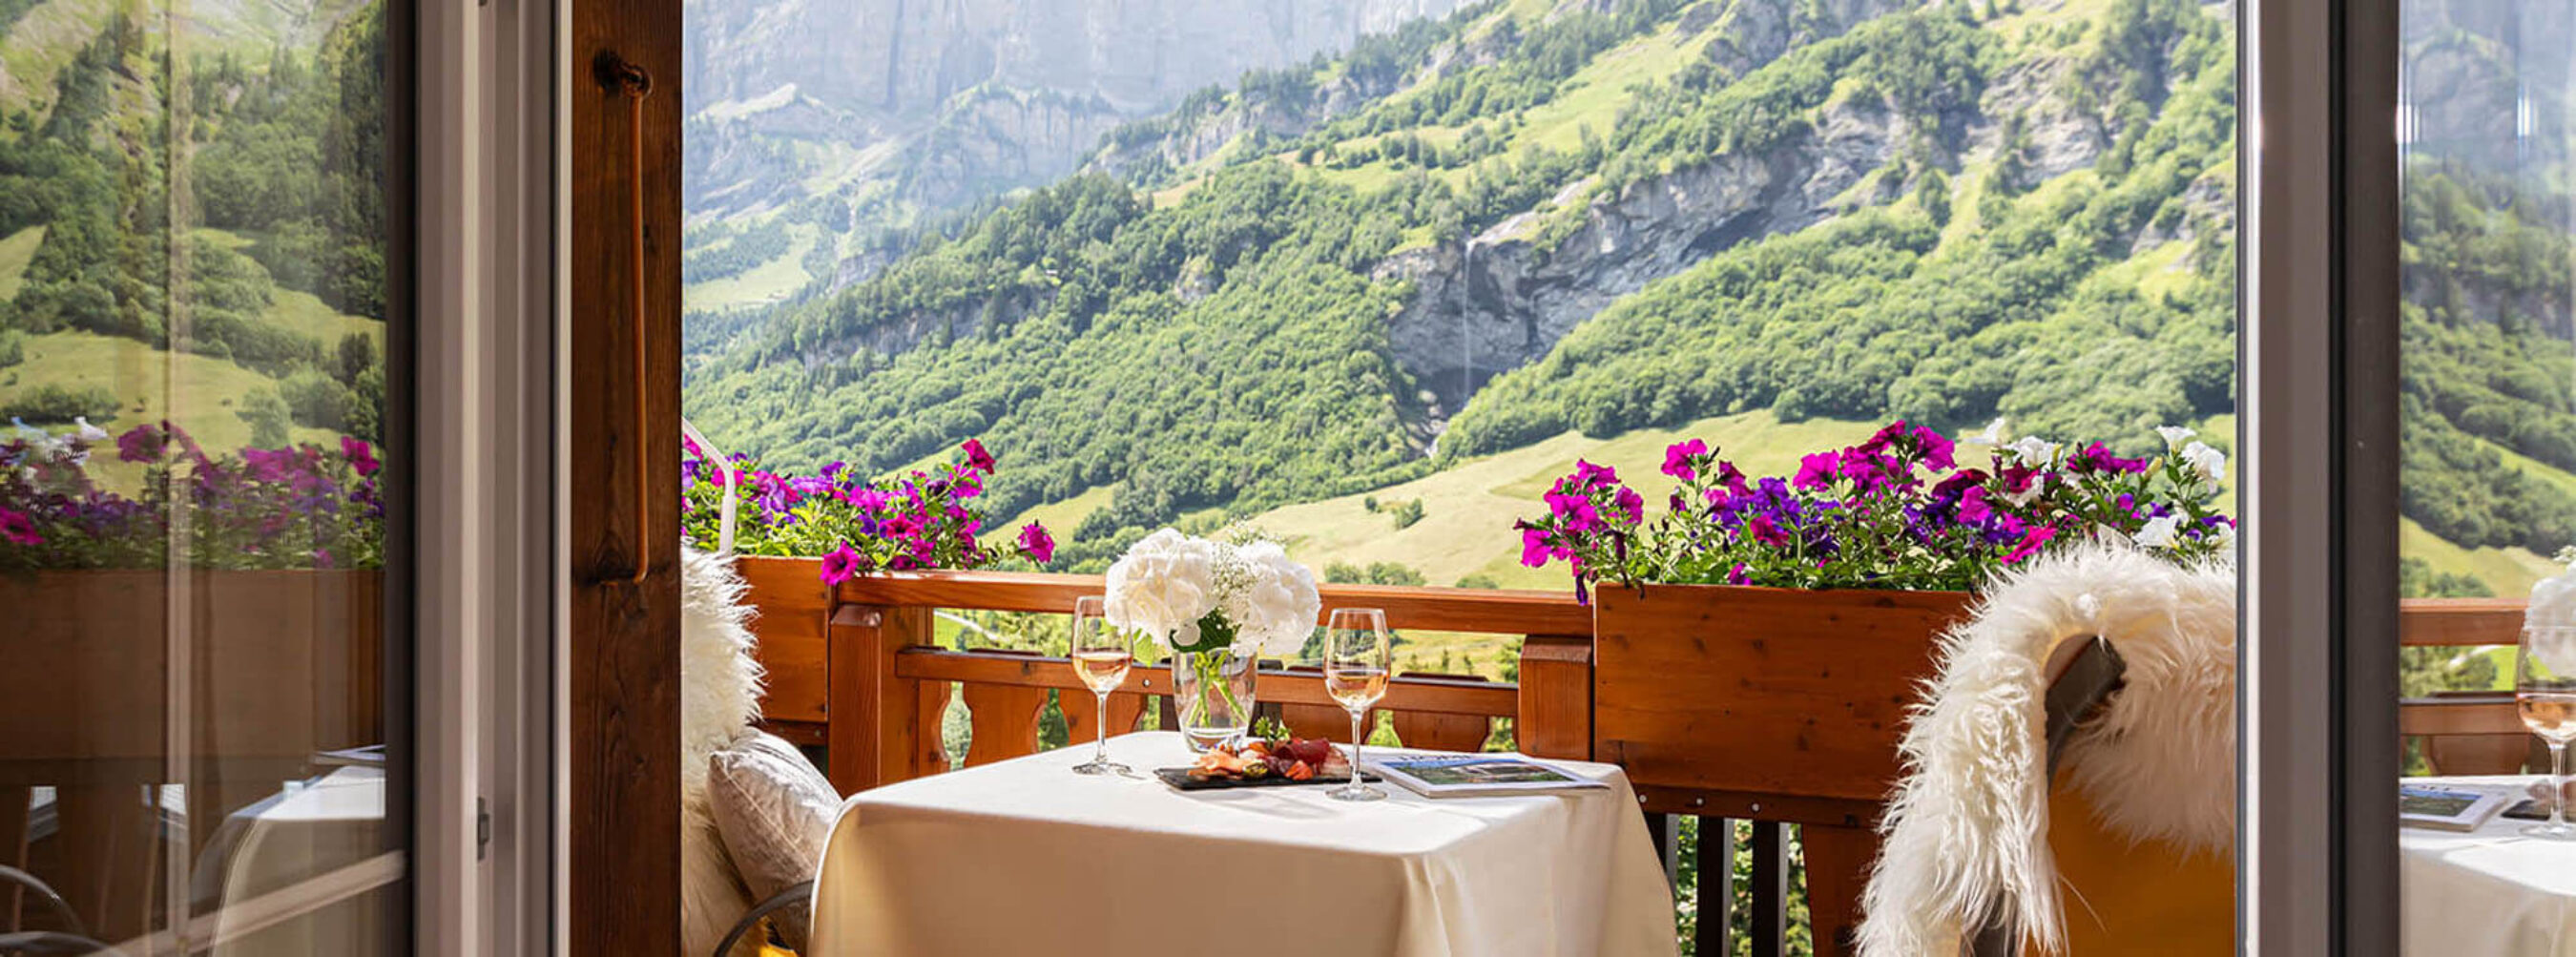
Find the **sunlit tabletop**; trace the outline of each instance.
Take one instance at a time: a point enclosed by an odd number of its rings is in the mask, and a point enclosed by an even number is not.
[[[2576,957],[2576,843],[2522,837],[2517,830],[2532,822],[2498,815],[2471,833],[2409,827],[2400,829],[2402,952],[2430,957],[2464,957],[2468,955],[2514,955],[2518,957]],[[2528,775],[2408,779],[2410,783],[2443,783],[2521,788],[2536,780]]]
[[[1673,902],[1629,785],[1614,765],[1555,762],[1613,787],[1562,794],[1429,800],[1388,784],[1389,800],[1357,804],[1331,800],[1320,785],[1181,793],[1148,776],[1153,768],[1186,766],[1189,756],[1176,733],[1147,732],[1112,739],[1111,757],[1136,769],[1138,777],[1082,777],[1068,769],[1091,755],[1089,743],[862,792],[844,804],[815,889],[814,953],[915,955],[1224,953],[1230,955],[1477,955],[1669,955],[1674,953]]]

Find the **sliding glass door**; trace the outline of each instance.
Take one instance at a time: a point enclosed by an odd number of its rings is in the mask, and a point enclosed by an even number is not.
[[[409,7],[401,0],[237,4],[186,0],[0,0],[0,417],[0,779],[0,948],[91,941],[131,954],[379,954],[406,950],[408,794],[404,411],[403,185],[388,164],[409,117],[399,73]]]

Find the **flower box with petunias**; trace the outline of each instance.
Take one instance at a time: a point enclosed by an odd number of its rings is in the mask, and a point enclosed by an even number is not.
[[[1137,542],[1106,572],[1104,616],[1110,626],[1134,631],[1170,655],[1175,709],[1184,739],[1194,751],[1205,751],[1243,738],[1253,718],[1258,658],[1291,658],[1302,649],[1315,628],[1321,602],[1313,571],[1289,559],[1277,543],[1268,541],[1224,542],[1186,535],[1166,527]]]
[[[1980,584],[2048,552],[2088,542],[2126,542],[2185,563],[2232,555],[2233,523],[2218,511],[2225,457],[2180,428],[2163,430],[2156,454],[2124,458],[2099,441],[2075,445],[2006,436],[2002,422],[1958,443],[1930,428],[1896,421],[1854,446],[1808,453],[1790,476],[1751,477],[1702,441],[1671,445],[1662,470],[1675,486],[1655,503],[1608,468],[1583,462],[1546,493],[1547,511],[1517,523],[1525,563],[1538,568],[1566,562],[1594,613],[1594,688],[1617,690],[1596,698],[1592,746],[1596,756],[1623,764],[1641,789],[1764,793],[1867,807],[1882,799],[1895,775],[1906,704],[1933,671],[1940,633],[1966,618]]]
[[[2186,562],[2216,556],[2232,548],[2234,523],[2217,510],[2226,458],[2182,428],[2167,427],[2161,453],[2124,459],[2099,441],[2075,448],[2032,436],[2006,442],[2000,419],[1965,447],[1983,451],[1984,462],[1962,464],[1963,446],[1931,429],[1898,420],[1856,446],[1807,454],[1793,476],[1750,478],[1699,439],[1669,446],[1662,472],[1678,483],[1651,519],[1646,498],[1607,467],[1581,463],[1546,493],[1547,514],[1518,522],[1525,565],[1568,562],[1584,599],[1598,584],[1729,584],[1811,589],[1969,590],[1994,573],[2049,549],[2081,541],[2122,539]]]
[[[732,455],[738,499],[735,549],[738,554],[819,559],[815,574],[829,586],[865,573],[989,568],[1016,557],[1041,566],[1052,559],[1056,543],[1041,523],[1027,522],[1000,546],[983,541],[987,518],[977,502],[997,462],[978,440],[962,442],[958,460],[870,480],[842,462],[829,463],[813,475],[798,476],[765,470],[745,454]],[[708,551],[718,547],[724,490],[721,468],[693,441],[684,440],[682,471],[683,526],[689,542]]]

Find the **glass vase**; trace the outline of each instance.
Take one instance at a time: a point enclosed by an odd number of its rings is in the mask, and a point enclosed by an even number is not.
[[[1249,732],[1256,705],[1257,668],[1255,654],[1249,649],[1216,648],[1212,650],[1175,653],[1171,661],[1174,686],[1174,708],[1184,740],[1194,754],[1242,740]]]

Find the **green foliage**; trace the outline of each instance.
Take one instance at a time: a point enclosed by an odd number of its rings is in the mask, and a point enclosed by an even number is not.
[[[336,349],[337,366],[334,370],[335,377],[355,388],[361,377],[369,371],[378,369],[380,365],[379,351],[374,337],[361,333],[350,333],[343,336]]]
[[[22,393],[13,400],[0,404],[0,419],[22,419],[29,424],[53,424],[70,423],[77,417],[85,417],[95,424],[114,420],[119,408],[117,397],[103,386],[90,386],[73,388],[47,383]]]
[[[1324,570],[1325,582],[1340,583],[1409,586],[1427,585],[1427,580],[1419,570],[1397,562],[1374,562],[1365,566],[1342,562],[1328,562]]]
[[[786,217],[776,217],[750,227],[721,245],[694,250],[683,258],[684,281],[691,284],[719,280],[736,276],[783,256],[791,247],[793,240]]]
[[[356,394],[350,387],[315,369],[307,368],[294,373],[280,383],[279,390],[295,424],[337,432],[352,432],[350,426],[360,404]]]
[[[251,391],[235,411],[235,415],[252,427],[251,445],[259,447],[270,448],[285,446],[289,439],[290,410],[287,403],[273,389],[259,388]]]
[[[1454,583],[1453,587],[1462,588],[1491,590],[1500,588],[1500,581],[1495,575],[1479,572],[1462,577]]]
[[[1388,511],[1395,529],[1401,530],[1417,523],[1424,517],[1425,507],[1422,499],[1416,498],[1395,504]]]
[[[16,330],[8,329],[0,329],[0,368],[18,365],[24,361],[24,335]]]

